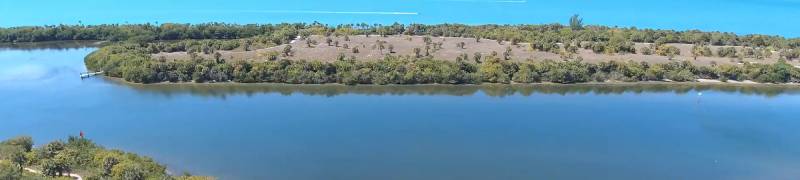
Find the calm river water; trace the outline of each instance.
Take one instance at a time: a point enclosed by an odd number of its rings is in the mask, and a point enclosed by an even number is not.
[[[0,139],[29,134],[39,143],[65,138],[83,131],[98,144],[150,156],[167,165],[171,171],[216,176],[222,179],[586,179],[797,179],[800,175],[800,88],[766,86],[752,87],[694,85],[568,85],[509,86],[505,85],[464,86],[367,86],[311,85],[128,85],[97,77],[82,80],[77,75],[84,70],[83,57],[96,48],[75,44],[71,45],[21,46],[0,49]]]

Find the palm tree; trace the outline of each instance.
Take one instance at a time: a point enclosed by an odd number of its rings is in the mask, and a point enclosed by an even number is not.
[[[583,28],[583,19],[577,14],[576,14],[572,16],[569,21],[570,25],[570,28],[574,30],[582,30]]]

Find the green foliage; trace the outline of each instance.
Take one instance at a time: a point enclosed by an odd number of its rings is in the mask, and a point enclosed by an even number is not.
[[[617,53],[635,53],[636,51],[633,42],[627,41],[621,38],[612,38],[612,40],[607,42],[593,42],[595,43],[588,42],[581,44],[585,49],[589,49],[596,53],[616,54]]]
[[[541,75],[537,72],[535,63],[531,63],[527,62],[528,63],[523,63],[519,64],[519,70],[513,74],[512,80],[513,82],[522,83],[536,83],[541,82]]]
[[[531,42],[531,46],[530,46],[532,50],[536,50],[546,52],[554,52],[559,49],[559,47],[556,43],[556,41],[550,41],[543,39],[536,39]]]
[[[389,26],[380,25],[356,24],[342,24],[334,27],[316,23],[307,24],[301,23],[290,24],[240,25],[218,23],[196,24],[171,24],[153,25],[149,24],[131,25],[100,25],[94,26],[70,25],[0,28],[0,42],[21,42],[59,40],[92,40],[129,41],[139,43],[164,40],[206,39],[211,42],[200,45],[181,46],[177,44],[166,46],[151,46],[151,52],[172,52],[179,51],[211,53],[217,50],[229,50],[238,48],[248,50],[263,46],[267,46],[286,43],[298,35],[305,38],[312,34],[343,36],[359,34],[371,34],[391,35],[395,34],[460,37],[476,37],[513,42],[531,42],[537,50],[559,53],[554,43],[566,44],[570,42],[603,42],[608,46],[596,46],[597,52],[614,53],[634,51],[619,50],[618,42],[626,42],[655,43],[659,45],[666,43],[710,43],[711,45],[748,46],[757,48],[770,47],[791,56],[782,56],[792,60],[792,49],[798,49],[799,39],[787,39],[779,36],[751,35],[740,36],[733,33],[690,31],[682,31],[624,28],[600,26],[582,26],[581,18],[575,14],[570,21],[570,27],[557,24],[531,25],[482,25],[474,26],[459,24],[443,24],[433,25],[413,24],[405,25],[396,23]],[[755,57],[767,57],[766,53]],[[226,40],[243,38],[246,40]]]
[[[14,165],[14,168],[20,169],[20,171],[25,164],[26,166],[27,160],[26,153],[25,149],[21,146],[12,145],[0,144],[0,161],[6,161]]]
[[[608,80],[623,81],[630,82],[652,80],[662,80],[659,78],[649,78],[647,75],[647,71],[650,65],[646,63],[638,63],[631,61],[625,63],[614,61],[608,62],[602,62],[597,64],[596,67],[594,79]],[[658,77],[657,73],[655,76]]]
[[[0,179],[23,179],[22,167],[38,167],[44,176],[58,177],[75,170],[81,170],[82,175],[88,179],[174,179],[166,173],[165,167],[148,158],[116,150],[108,150],[95,144],[90,140],[78,137],[69,137],[66,142],[60,141],[55,141],[34,149],[27,153],[25,149],[32,140],[28,137],[19,137],[0,142]],[[202,177],[182,176],[175,179],[214,179],[209,177]],[[18,162],[26,162],[25,165]]]
[[[7,180],[17,180],[22,178],[22,172],[17,166],[12,164],[12,163],[6,161],[0,160],[0,179]]]
[[[280,53],[276,51],[260,51],[262,52],[258,52],[258,56],[267,60],[272,61],[278,60]],[[291,50],[288,51],[291,53]],[[283,49],[286,50],[286,48]]]
[[[41,167],[39,167],[43,170],[41,171],[43,175],[53,177],[58,176],[62,176],[66,173],[71,171],[71,168],[69,164],[67,164],[65,157],[61,156],[57,156],[57,158],[51,159],[45,159],[41,161]]]
[[[617,33],[609,40],[604,49],[605,53],[609,54],[622,53],[635,53],[636,51],[634,45],[634,43],[627,39],[621,34]]]
[[[585,82],[589,81],[592,74],[593,69],[591,64],[585,63],[578,61],[563,61],[559,62],[551,61],[544,61],[541,65],[542,69],[544,70],[543,75],[543,81],[558,83],[574,83]]]
[[[510,60],[512,55],[513,55],[512,52],[512,48],[509,46],[508,45],[503,53],[504,60]]]
[[[99,25],[69,25],[47,26],[35,26],[4,28],[0,28],[0,42],[29,42],[44,41],[67,40],[98,40],[121,41],[126,40],[137,43],[149,42],[155,40],[211,39],[232,39],[254,37],[260,35],[268,34],[280,39],[287,40],[296,36],[297,32],[292,30],[307,26],[303,24],[274,24],[257,25],[253,24],[245,25],[240,25],[221,23],[187,24],[180,24],[166,23],[161,25],[145,24],[121,25],[117,24]]]
[[[282,53],[283,53],[284,56],[291,56],[292,54],[292,46],[290,45],[286,45],[283,49]]]
[[[122,179],[131,180],[143,180],[147,177],[146,174],[147,173],[145,169],[139,164],[135,163],[129,163],[125,162],[127,163],[123,163],[116,165],[112,170],[112,174],[110,174],[114,177],[118,177]]]
[[[670,72],[666,74],[666,78],[670,79],[670,80],[682,82],[689,81],[693,81],[697,79],[693,73],[689,70],[684,69],[684,70]]]
[[[771,83],[776,83],[797,82],[797,77],[800,76],[800,73],[797,68],[789,64],[784,61],[780,61],[777,63],[769,65],[765,64],[747,64],[744,66],[749,77],[750,78],[758,82]]]
[[[708,57],[713,55],[712,51],[711,50],[708,46],[702,45],[694,45],[692,48],[692,55],[695,60],[699,57],[701,56],[704,57]]]
[[[86,62],[88,69],[105,71],[107,76],[122,78],[128,81],[142,83],[169,82],[225,82],[229,81],[251,83],[255,82],[305,84],[335,83],[350,84],[424,84],[432,83],[447,84],[476,84],[484,82],[496,83],[531,82],[579,83],[595,80],[637,81],[671,79],[677,81],[691,81],[697,78],[721,78],[739,80],[753,80],[761,82],[796,82],[799,78],[798,68],[788,65],[774,66],[763,64],[733,68],[729,66],[711,67],[697,67],[689,63],[677,62],[663,64],[629,63],[620,63],[614,62],[591,64],[578,61],[561,61],[519,62],[503,61],[497,52],[485,57],[478,53],[473,55],[474,62],[465,61],[466,54],[457,62],[435,60],[428,56],[387,56],[383,59],[375,61],[357,61],[342,54],[335,62],[275,60],[265,61],[235,61],[229,62],[210,60],[197,57],[190,60],[168,61],[157,61],[150,57],[144,45],[118,44],[104,47],[86,57]],[[656,50],[659,55],[674,55],[680,53],[675,46],[662,45]],[[503,57],[508,57],[512,54],[507,49]],[[415,48],[416,53],[422,53],[420,48]]]
[[[718,49],[717,50],[717,56],[722,57],[726,57],[733,58],[737,57],[737,51],[735,47],[722,47]]]
[[[576,14],[572,16],[569,21],[570,28],[574,30],[582,30],[583,28],[583,19],[577,14]]]
[[[27,152],[31,151],[31,150],[33,146],[33,141],[31,137],[29,136],[18,136],[20,137],[15,137],[5,141],[1,142],[0,141],[0,145],[6,145],[17,146],[23,148],[24,151]]]
[[[741,53],[743,57],[748,58],[763,59],[771,56],[772,54],[770,50],[766,48],[757,48],[749,47],[745,47],[742,49],[742,53]]]
[[[169,42],[162,41],[158,42],[146,43],[147,49],[150,53],[171,52],[184,52],[195,53],[212,54],[217,51],[223,50],[228,51],[236,49],[249,50],[256,48],[265,48],[285,41],[281,39],[272,39],[272,37],[264,36],[257,36],[255,37],[241,39],[221,40],[215,39],[193,40],[184,40]]]
[[[476,64],[477,63],[481,63],[482,55],[480,52],[475,52],[473,56],[473,58]]]
[[[37,149],[37,159],[47,159],[54,158],[59,152],[64,150],[65,148],[65,144],[61,141],[54,141],[44,145],[41,149]]]
[[[484,62],[480,64],[478,72],[480,73],[484,82],[499,83],[510,83],[511,77],[508,71],[513,71],[512,68],[515,68],[512,63],[508,63],[508,61],[500,61],[498,57],[495,56],[487,57],[487,58]]]
[[[676,55],[680,55],[680,49],[676,48],[678,47],[667,45],[661,45],[656,48],[656,54],[662,56],[667,56],[671,61]]]
[[[473,62],[465,62],[466,56],[458,63],[433,60],[430,55],[441,48],[441,42],[435,43],[432,37],[475,37],[477,43],[482,39],[491,39],[501,43],[508,41],[514,46],[519,42],[529,42],[532,50],[559,53],[564,60],[571,60],[579,47],[606,54],[637,53],[633,43],[653,43],[653,46],[639,49],[639,53],[646,55],[656,54],[672,58],[681,52],[667,43],[699,44],[691,52],[694,57],[709,56],[711,49],[704,45],[724,46],[715,51],[719,57],[764,59],[771,56],[773,50],[780,52],[780,57],[789,60],[800,58],[800,38],[789,39],[778,36],[756,35],[737,35],[733,33],[645,29],[584,25],[580,16],[573,15],[568,26],[557,24],[527,25],[485,25],[439,24],[435,25],[415,24],[370,25],[365,23],[330,26],[318,23],[243,25],[219,23],[193,24],[180,24],[96,25],[92,26],[76,25],[41,26],[0,28],[0,42],[27,42],[61,40],[93,40],[128,41],[107,46],[91,54],[84,60],[88,68],[97,71],[105,71],[105,75],[139,83],[174,82],[250,82],[382,84],[451,83],[474,83],[489,82],[508,83],[512,81],[535,82],[537,76],[542,81],[565,83],[583,82],[593,80],[619,80],[624,81],[674,79],[688,80],[705,77],[772,82],[795,82],[797,78],[796,68],[765,65],[749,65],[740,70],[722,71],[717,68],[696,68],[686,71],[661,65],[643,66],[627,64],[630,68],[619,71],[596,71],[596,65],[583,63],[551,62],[540,62],[528,69],[519,68],[520,62],[495,62],[500,54],[493,51],[491,56],[477,53],[473,56]],[[426,46],[413,49],[414,57],[388,57],[382,61],[370,62],[351,62],[341,55],[335,63],[280,61],[278,55],[292,56],[292,49],[287,45],[283,51],[261,55],[267,62],[225,62],[218,51],[241,50],[247,51],[287,43],[299,36],[304,39],[312,35],[324,35],[329,46],[334,42],[329,36],[344,36],[345,41],[355,34],[404,35],[424,36]],[[192,59],[169,61],[152,59],[151,54],[163,52],[187,52]],[[199,53],[215,55],[213,61],[200,58]],[[510,59],[512,52],[502,52],[502,59]],[[381,52],[386,48],[383,41],[377,41]],[[740,53],[734,46],[747,46]],[[359,53],[359,48],[354,46],[351,53]],[[393,46],[389,45],[389,54],[393,53]],[[465,49],[465,43],[461,42],[458,46]]]
[[[647,47],[642,47],[639,51],[641,54],[646,55],[652,55],[654,52],[654,48],[653,48],[650,46],[645,46]]]
[[[104,157],[102,161],[103,161],[102,168],[103,171],[102,176],[111,176],[114,166],[115,166],[120,163],[118,159],[114,157]]]
[[[787,39],[779,36],[757,35],[738,35],[734,33],[716,32],[705,32],[696,30],[682,31],[612,27],[604,26],[584,26],[580,15],[575,15],[570,18],[569,26],[558,24],[526,25],[498,25],[492,24],[482,25],[446,24],[427,25],[423,24],[411,24],[405,25],[397,23],[388,26],[379,24],[371,25],[365,23],[357,24],[342,24],[334,27],[316,23],[251,24],[245,25],[218,23],[192,24],[181,24],[167,23],[158,25],[146,24],[121,25],[117,24],[86,26],[82,25],[33,26],[0,28],[0,42],[28,42],[62,40],[93,40],[128,41],[140,44],[153,41],[198,39],[219,40],[208,49],[231,49],[240,47],[245,50],[251,49],[250,45],[267,44],[285,44],[297,36],[305,38],[311,35],[344,35],[347,42],[348,35],[363,34],[398,35],[402,34],[439,37],[477,37],[501,41],[520,42],[531,42],[542,40],[537,44],[554,43],[567,43],[575,41],[606,42],[618,37],[623,42],[654,43],[658,46],[667,43],[677,43],[692,44],[709,43],[716,46],[772,47],[776,49],[800,49],[800,38]],[[243,37],[251,41],[229,41],[229,39],[242,39]],[[432,40],[425,43],[431,44]]]

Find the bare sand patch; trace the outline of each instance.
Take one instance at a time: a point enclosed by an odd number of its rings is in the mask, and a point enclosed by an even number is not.
[[[399,35],[384,37],[373,35],[369,36],[360,35],[356,36],[349,36],[349,41],[343,36],[336,37],[330,36],[331,40],[340,42],[337,47],[332,42],[330,46],[326,43],[326,36],[312,36],[305,39],[294,39],[292,43],[248,51],[244,51],[239,49],[230,51],[219,51],[223,58],[230,60],[247,60],[254,61],[267,59],[258,54],[270,52],[281,52],[287,44],[292,46],[292,56],[279,57],[283,59],[315,61],[314,60],[331,62],[336,60],[340,53],[348,57],[354,57],[358,60],[367,61],[382,59],[387,55],[402,56],[415,56],[414,48],[420,48],[424,56],[426,43],[423,36],[411,36]],[[454,61],[460,55],[466,53],[471,62],[475,53],[481,53],[484,57],[496,51],[500,56],[509,46],[512,50],[511,61],[524,61],[529,60],[538,61],[547,59],[556,60],[562,59],[560,55],[556,53],[536,51],[530,49],[530,44],[524,43],[513,45],[509,42],[498,43],[496,40],[482,39],[478,42],[473,38],[449,37],[431,37],[432,43],[441,43],[441,49],[428,51],[434,58],[440,60]],[[593,63],[611,61],[628,61],[656,63],[666,63],[674,61],[690,61],[698,65],[725,64],[740,64],[740,62],[765,63],[772,63],[777,62],[779,56],[775,53],[770,57],[763,59],[746,58],[698,57],[695,61],[691,54],[692,44],[668,44],[680,48],[681,54],[670,60],[666,56],[635,54],[602,54],[595,53],[590,50],[580,49],[574,57],[580,57],[586,62]],[[181,60],[190,58],[186,52],[152,54],[156,58],[164,57],[170,60]],[[635,46],[637,50],[650,45],[647,43],[637,43]],[[386,49],[380,49],[377,44],[379,40],[385,42]],[[202,57],[213,58],[213,54],[198,54]],[[713,52],[724,46],[710,46]],[[307,41],[318,42],[308,47]],[[389,52],[388,45],[393,46],[393,53]],[[359,53],[353,53],[353,47],[358,48]],[[456,45],[461,42],[465,44],[463,48]],[[800,65],[797,61],[789,61],[794,65]]]

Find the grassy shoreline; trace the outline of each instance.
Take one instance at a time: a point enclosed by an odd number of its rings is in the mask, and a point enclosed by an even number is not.
[[[93,29],[82,26],[60,27],[77,31],[99,30],[88,32],[82,39],[96,39],[122,42],[102,47],[85,58],[87,68],[94,71],[104,71],[105,75],[139,83],[186,82],[198,83],[211,82],[314,84],[340,83],[349,85],[364,84],[409,84],[556,83],[605,83],[647,81],[674,81],[689,82],[703,79],[744,81],[748,80],[763,83],[800,83],[800,70],[793,59],[800,59],[800,39],[789,39],[778,36],[750,35],[741,36],[731,33],[642,29],[599,26],[585,26],[573,15],[570,26],[555,24],[530,25],[396,24],[389,26],[358,24],[331,26],[323,24],[288,23],[272,25],[243,25],[215,23],[193,25],[169,24],[160,25],[98,26],[106,29]],[[5,41],[42,40],[61,39],[57,37],[17,36],[27,34],[25,28],[1,31],[11,35]],[[56,34],[61,30],[44,28]],[[135,33],[115,34],[130,31]]]
[[[711,85],[730,86],[753,87],[796,87],[800,88],[800,83],[777,83],[743,82],[722,82],[717,80],[709,81],[700,81],[703,80],[712,80],[710,79],[697,79],[698,81],[687,82],[665,81],[647,81],[625,82],[621,81],[601,82],[560,83],[547,82],[529,83],[492,83],[470,84],[439,84],[437,83],[425,84],[359,84],[355,86],[401,86],[405,87],[422,86],[474,86],[513,86],[517,85],[530,86],[624,86],[647,85]],[[354,85],[338,83],[304,84],[280,83],[261,82],[257,83],[223,82],[169,82],[147,83],[143,83],[127,81],[122,78],[116,77],[102,76],[101,78],[117,83],[136,86],[161,86],[182,85],[205,86],[218,86],[235,85],[258,86],[343,86],[345,87]]]

